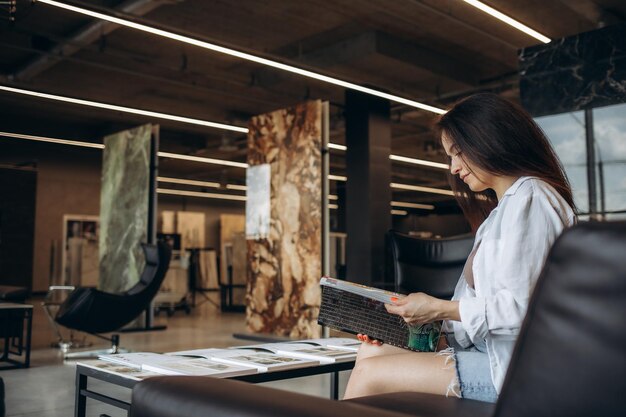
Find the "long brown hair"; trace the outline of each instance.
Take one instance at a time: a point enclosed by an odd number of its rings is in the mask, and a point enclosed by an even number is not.
[[[519,176],[533,176],[541,179],[552,186],[576,212],[570,185],[562,165],[544,133],[527,112],[517,105],[491,93],[479,93],[466,98],[458,102],[436,122],[436,126],[441,134],[445,134],[458,148],[461,153],[461,158],[494,175]],[[456,175],[450,175],[450,183],[456,198],[473,230],[477,229],[497,204],[497,199],[494,191],[474,192]]]

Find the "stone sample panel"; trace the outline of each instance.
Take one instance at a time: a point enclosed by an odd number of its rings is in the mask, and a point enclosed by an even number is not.
[[[300,338],[320,337],[321,329],[317,324],[320,301],[319,281],[321,274],[322,230],[322,159],[321,155],[322,133],[322,102],[310,101],[293,107],[254,117],[249,124],[248,145],[248,165],[255,166],[270,164],[270,217],[269,234],[265,237],[247,241],[248,250],[247,259],[248,264],[247,303],[246,316],[248,329],[255,332],[264,332]]]
[[[623,23],[553,41],[548,44],[522,49],[519,56],[520,72],[520,94],[522,105],[535,117],[561,113],[622,103],[626,102],[626,24]]]
[[[111,135],[104,138],[104,143],[100,213],[100,275],[98,288],[104,291],[115,293],[124,291],[137,283],[145,262],[140,243],[147,241],[147,232],[149,201],[149,181],[151,136],[153,129],[152,125],[146,125]]]

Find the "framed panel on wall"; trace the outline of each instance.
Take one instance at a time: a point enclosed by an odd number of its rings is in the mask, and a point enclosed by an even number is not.
[[[91,215],[75,215],[69,214],[63,216],[63,236],[62,269],[63,285],[85,286],[97,286],[99,274],[99,217]]]

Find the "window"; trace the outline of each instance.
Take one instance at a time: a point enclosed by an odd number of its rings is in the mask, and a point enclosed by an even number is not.
[[[563,164],[570,181],[574,194],[574,200],[580,213],[590,214],[590,198],[595,201],[596,208],[594,217],[601,220],[611,220],[626,219],[626,103],[589,110],[593,126],[591,137],[586,138],[585,111],[580,111],[538,118],[535,120],[546,134]],[[587,167],[586,143],[588,139],[594,142],[595,163],[593,168]],[[595,194],[590,196],[588,174],[595,174]],[[581,219],[589,218],[589,215],[582,215]],[[590,168],[595,172],[587,172]]]
[[[586,145],[584,115],[583,111],[572,112],[534,119],[544,131],[555,150],[563,165],[573,190],[574,197],[574,201],[580,213],[587,213],[589,210],[588,187],[586,160]]]
[[[596,168],[598,183],[597,190],[598,206],[599,212],[607,212],[606,220],[626,219],[626,104],[617,105],[593,109],[593,121],[596,150]],[[624,213],[613,213],[620,211]]]

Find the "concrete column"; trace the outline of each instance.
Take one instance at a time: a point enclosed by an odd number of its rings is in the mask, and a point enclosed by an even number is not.
[[[389,160],[391,140],[390,109],[389,101],[361,93],[348,90],[346,94],[346,142],[348,149],[346,155],[347,174],[346,207],[347,253],[347,280],[367,285],[380,284],[384,281],[384,235],[391,227],[390,203],[391,199],[391,165]]]

